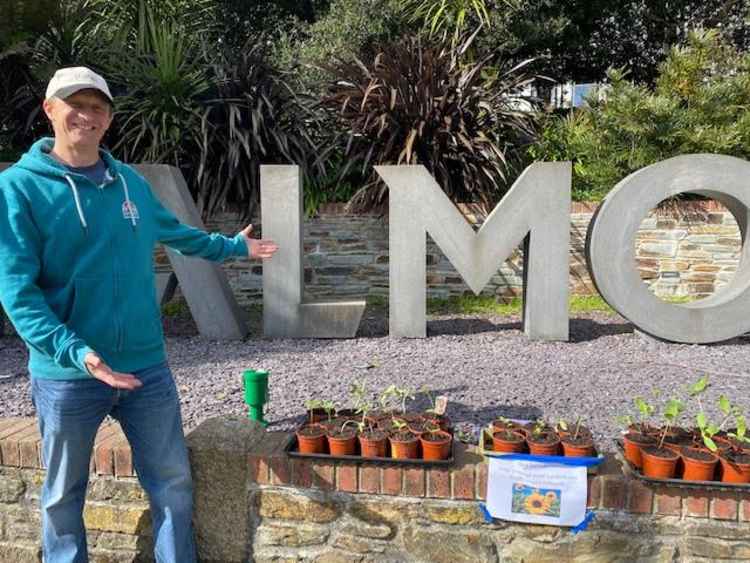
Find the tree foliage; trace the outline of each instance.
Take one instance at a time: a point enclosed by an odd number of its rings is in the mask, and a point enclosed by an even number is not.
[[[651,87],[628,80],[626,73],[615,69],[609,73],[609,84],[601,101],[595,95],[589,101],[589,105],[565,117],[549,116],[543,129],[540,142],[531,149],[532,157],[542,160],[571,160],[574,164],[573,189],[576,200],[600,199],[620,180],[635,170],[673,156],[694,153],[716,153],[750,159],[750,55],[739,51],[721,38],[717,31],[690,34],[686,45],[673,47],[666,61],[660,66],[655,86]]]
[[[350,167],[358,166],[369,182],[355,197],[356,208],[367,209],[382,207],[387,200],[387,190],[378,180],[371,166],[385,164],[422,164],[430,171],[450,198],[456,201],[477,201],[491,208],[500,197],[508,176],[508,153],[532,132],[532,116],[519,105],[523,89],[533,78],[523,72],[523,65],[507,69],[491,77],[483,72],[488,68],[488,58],[465,66],[461,59],[472,38],[460,46],[447,39],[435,43],[416,36],[383,45],[371,61],[340,62],[330,69],[336,77],[322,101],[322,106],[338,116],[346,143],[344,175]]]

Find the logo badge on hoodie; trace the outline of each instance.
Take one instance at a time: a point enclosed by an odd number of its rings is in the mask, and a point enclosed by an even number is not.
[[[122,213],[124,218],[128,220],[134,219],[137,220],[139,219],[139,215],[138,210],[135,204],[131,201],[126,201],[122,205]]]

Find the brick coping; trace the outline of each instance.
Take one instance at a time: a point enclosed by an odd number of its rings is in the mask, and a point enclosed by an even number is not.
[[[259,486],[270,486],[319,489],[323,491],[468,501],[480,501],[486,498],[488,464],[474,446],[457,444],[456,464],[449,468],[430,468],[383,463],[337,463],[321,460],[289,458],[283,450],[290,434],[284,432],[268,432],[256,451],[247,455],[250,479]],[[615,456],[607,454],[597,474],[588,477],[588,507],[635,514],[703,518],[727,522],[750,522],[750,493],[651,485],[624,475],[620,461]],[[0,466],[41,469],[41,440],[35,418],[15,418],[0,418]],[[117,477],[133,477],[132,452],[119,424],[115,422],[102,426],[97,434],[90,469],[93,474]]]

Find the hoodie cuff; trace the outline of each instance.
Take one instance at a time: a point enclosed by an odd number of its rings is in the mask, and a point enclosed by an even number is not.
[[[249,257],[249,250],[246,243],[245,237],[241,234],[237,234],[232,240],[233,248],[233,256],[240,257]]]
[[[95,351],[84,344],[76,347],[77,349],[71,354],[74,358],[75,365],[84,373],[85,373],[91,377],[93,377],[86,366],[85,362],[85,358],[88,353],[92,353]]]

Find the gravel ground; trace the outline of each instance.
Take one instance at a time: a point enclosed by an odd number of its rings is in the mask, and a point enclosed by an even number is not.
[[[427,339],[391,339],[386,336],[386,313],[368,310],[357,338],[349,340],[270,340],[251,338],[243,342],[213,342],[197,337],[190,317],[165,320],[170,361],[180,392],[186,430],[194,427],[204,419],[221,414],[245,414],[240,375],[245,368],[262,368],[270,371],[270,400],[266,417],[272,429],[289,429],[302,420],[303,402],[311,397],[330,398],[347,404],[350,383],[364,379],[372,390],[380,390],[392,383],[413,388],[425,385],[450,398],[448,414],[463,431],[476,437],[479,428],[498,416],[525,418],[540,416],[553,420],[583,416],[604,450],[612,449],[611,439],[620,431],[614,417],[630,409],[632,396],[649,395],[655,386],[663,390],[663,395],[684,394],[685,385],[708,373],[712,381],[708,402],[722,393],[747,410],[750,405],[750,335],[719,345],[679,345],[659,342],[634,333],[631,325],[618,316],[601,313],[584,314],[570,320],[571,341],[563,343],[535,342],[524,336],[518,317],[477,317],[449,316],[429,317]],[[7,336],[0,339],[0,416],[33,416],[26,370],[26,349],[18,338]],[[427,402],[420,396],[410,406],[423,409]],[[258,314],[250,322],[257,335]]]

